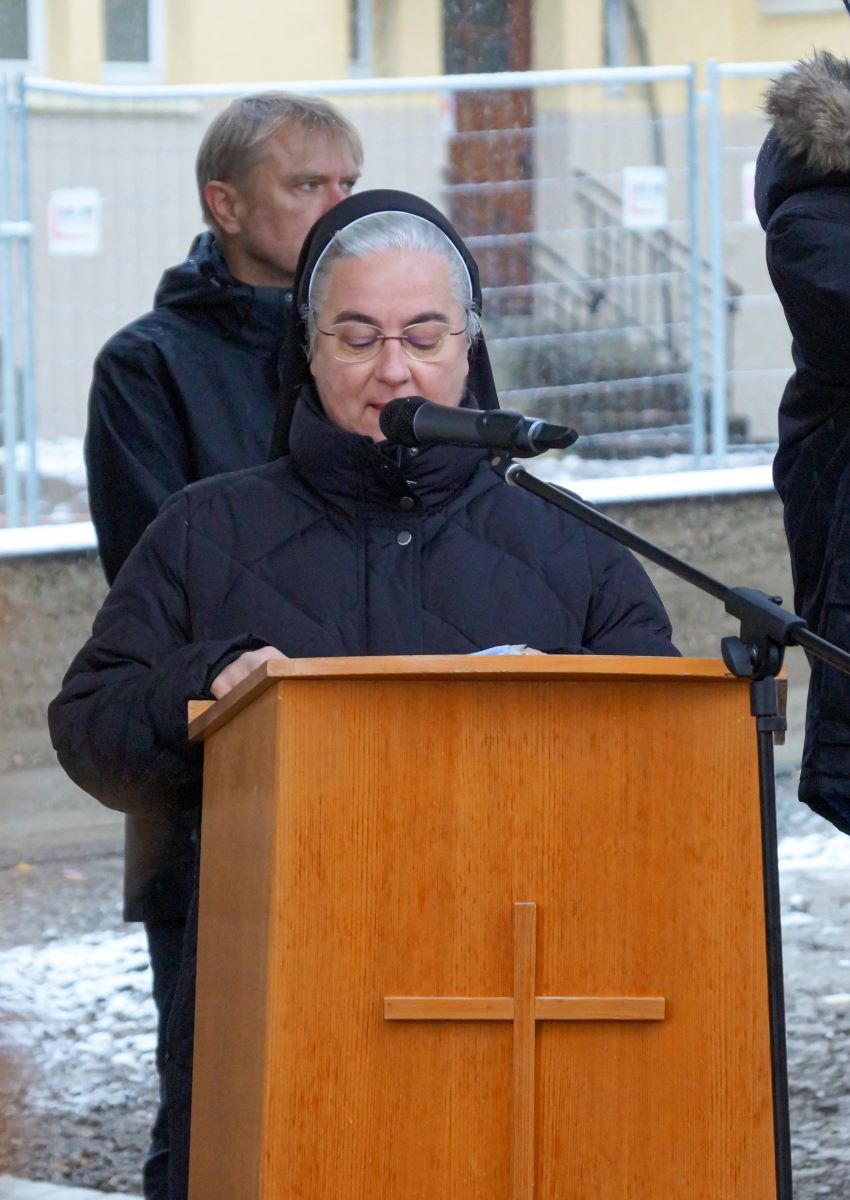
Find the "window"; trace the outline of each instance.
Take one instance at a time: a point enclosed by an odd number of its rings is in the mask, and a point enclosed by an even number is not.
[[[0,59],[24,61],[29,58],[29,24],[27,8],[27,0],[8,0],[0,9]]]
[[[108,82],[153,82],[162,79],[164,61],[163,38],[163,0],[103,0],[105,60],[103,66],[103,79]]]
[[[39,49],[40,38],[41,0],[3,0],[0,4],[0,61],[5,69],[14,66],[23,69],[32,69],[40,58]]]
[[[117,63],[147,63],[150,58],[150,24],[147,0],[106,0],[104,19],[105,29],[106,61]]]
[[[349,75],[367,77],[373,75],[373,15],[372,0],[349,0]]]
[[[525,7],[521,0],[444,0],[443,10],[444,28],[444,65],[447,74],[503,72],[510,70],[528,70],[528,63],[517,63],[513,56],[519,46],[512,34],[512,10],[522,11]]]
[[[605,0],[603,12],[603,62],[606,67],[621,67],[627,65],[627,54],[628,34],[624,0]]]

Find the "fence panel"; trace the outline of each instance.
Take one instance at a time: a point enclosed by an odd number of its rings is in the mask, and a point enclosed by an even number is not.
[[[718,433],[714,451],[719,466],[726,460],[727,430],[739,444],[776,445],[776,412],[784,384],[793,369],[787,326],[765,265],[764,236],[755,212],[753,193],[755,162],[769,124],[762,111],[762,97],[768,82],[790,68],[789,63],[708,63],[707,111],[709,156],[708,174],[709,254],[712,265],[713,427]],[[733,321],[736,326],[734,343],[727,334]],[[725,422],[718,419],[721,412],[728,414]]]
[[[304,83],[277,86],[324,95],[338,104],[362,131],[367,159],[361,187],[401,186],[425,196],[451,215],[481,263],[485,294],[485,325],[504,404],[574,424],[583,436],[577,452],[597,456],[692,451],[699,460],[705,444],[705,396],[711,381],[710,266],[699,253],[697,119],[693,68],[681,67]],[[92,359],[111,333],[150,307],[161,272],[182,259],[201,222],[193,174],[196,149],[211,118],[233,95],[262,90],[261,84],[197,88],[103,88],[31,79],[25,80],[29,193],[33,218],[32,270],[35,365],[32,380],[42,439],[82,438]],[[56,515],[44,501],[40,519]],[[86,516],[66,508],[65,520]]]
[[[30,241],[32,234],[28,208],[26,116],[20,82],[0,77],[0,411],[2,415],[0,450],[0,481],[6,524],[14,526],[23,522],[32,525],[38,521],[38,479],[36,465],[36,406],[33,388],[33,368]]]

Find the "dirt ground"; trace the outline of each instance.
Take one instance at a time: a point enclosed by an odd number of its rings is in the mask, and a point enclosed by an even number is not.
[[[148,977],[142,936],[137,927],[123,925],[120,916],[120,826],[113,823],[74,845],[68,831],[25,841],[26,861],[7,843],[0,853],[0,1173],[122,1192],[140,1192],[139,1167],[156,1102],[153,1069],[153,1008],[147,995]],[[793,1161],[796,1200],[850,1197],[850,1062],[850,894],[844,869],[822,867],[781,872]],[[779,781],[779,836],[808,837],[829,829],[795,801],[793,776],[785,775]]]

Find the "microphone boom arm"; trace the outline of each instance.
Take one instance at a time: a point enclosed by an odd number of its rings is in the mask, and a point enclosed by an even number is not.
[[[569,492],[528,473],[525,469],[501,456],[495,456],[491,463],[508,484],[519,487],[549,502],[724,603],[726,611],[741,621],[740,638],[724,638],[721,643],[722,656],[731,673],[756,680],[776,675],[781,667],[786,646],[796,644],[840,670],[850,675],[850,654],[812,632],[802,617],[781,607],[781,600],[756,589],[730,586],[684,561],[658,545],[626,528]],[[744,646],[742,653],[736,642]]]

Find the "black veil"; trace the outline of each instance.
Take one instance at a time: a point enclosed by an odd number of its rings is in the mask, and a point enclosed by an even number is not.
[[[294,300],[279,359],[281,388],[270,456],[275,458],[288,453],[290,428],[294,409],[300,390],[309,377],[309,366],[305,348],[307,337],[301,311],[307,303],[309,285],[315,266],[336,232],[366,215],[390,211],[410,213],[426,219],[443,231],[460,253],[469,271],[474,305],[481,312],[482,297],[477,263],[449,220],[430,203],[412,194],[388,189],[376,189],[355,194],[342,201],[317,221],[307,236],[300,254],[294,281]],[[470,362],[467,386],[481,410],[500,407],[484,337],[480,334],[470,349]]]

